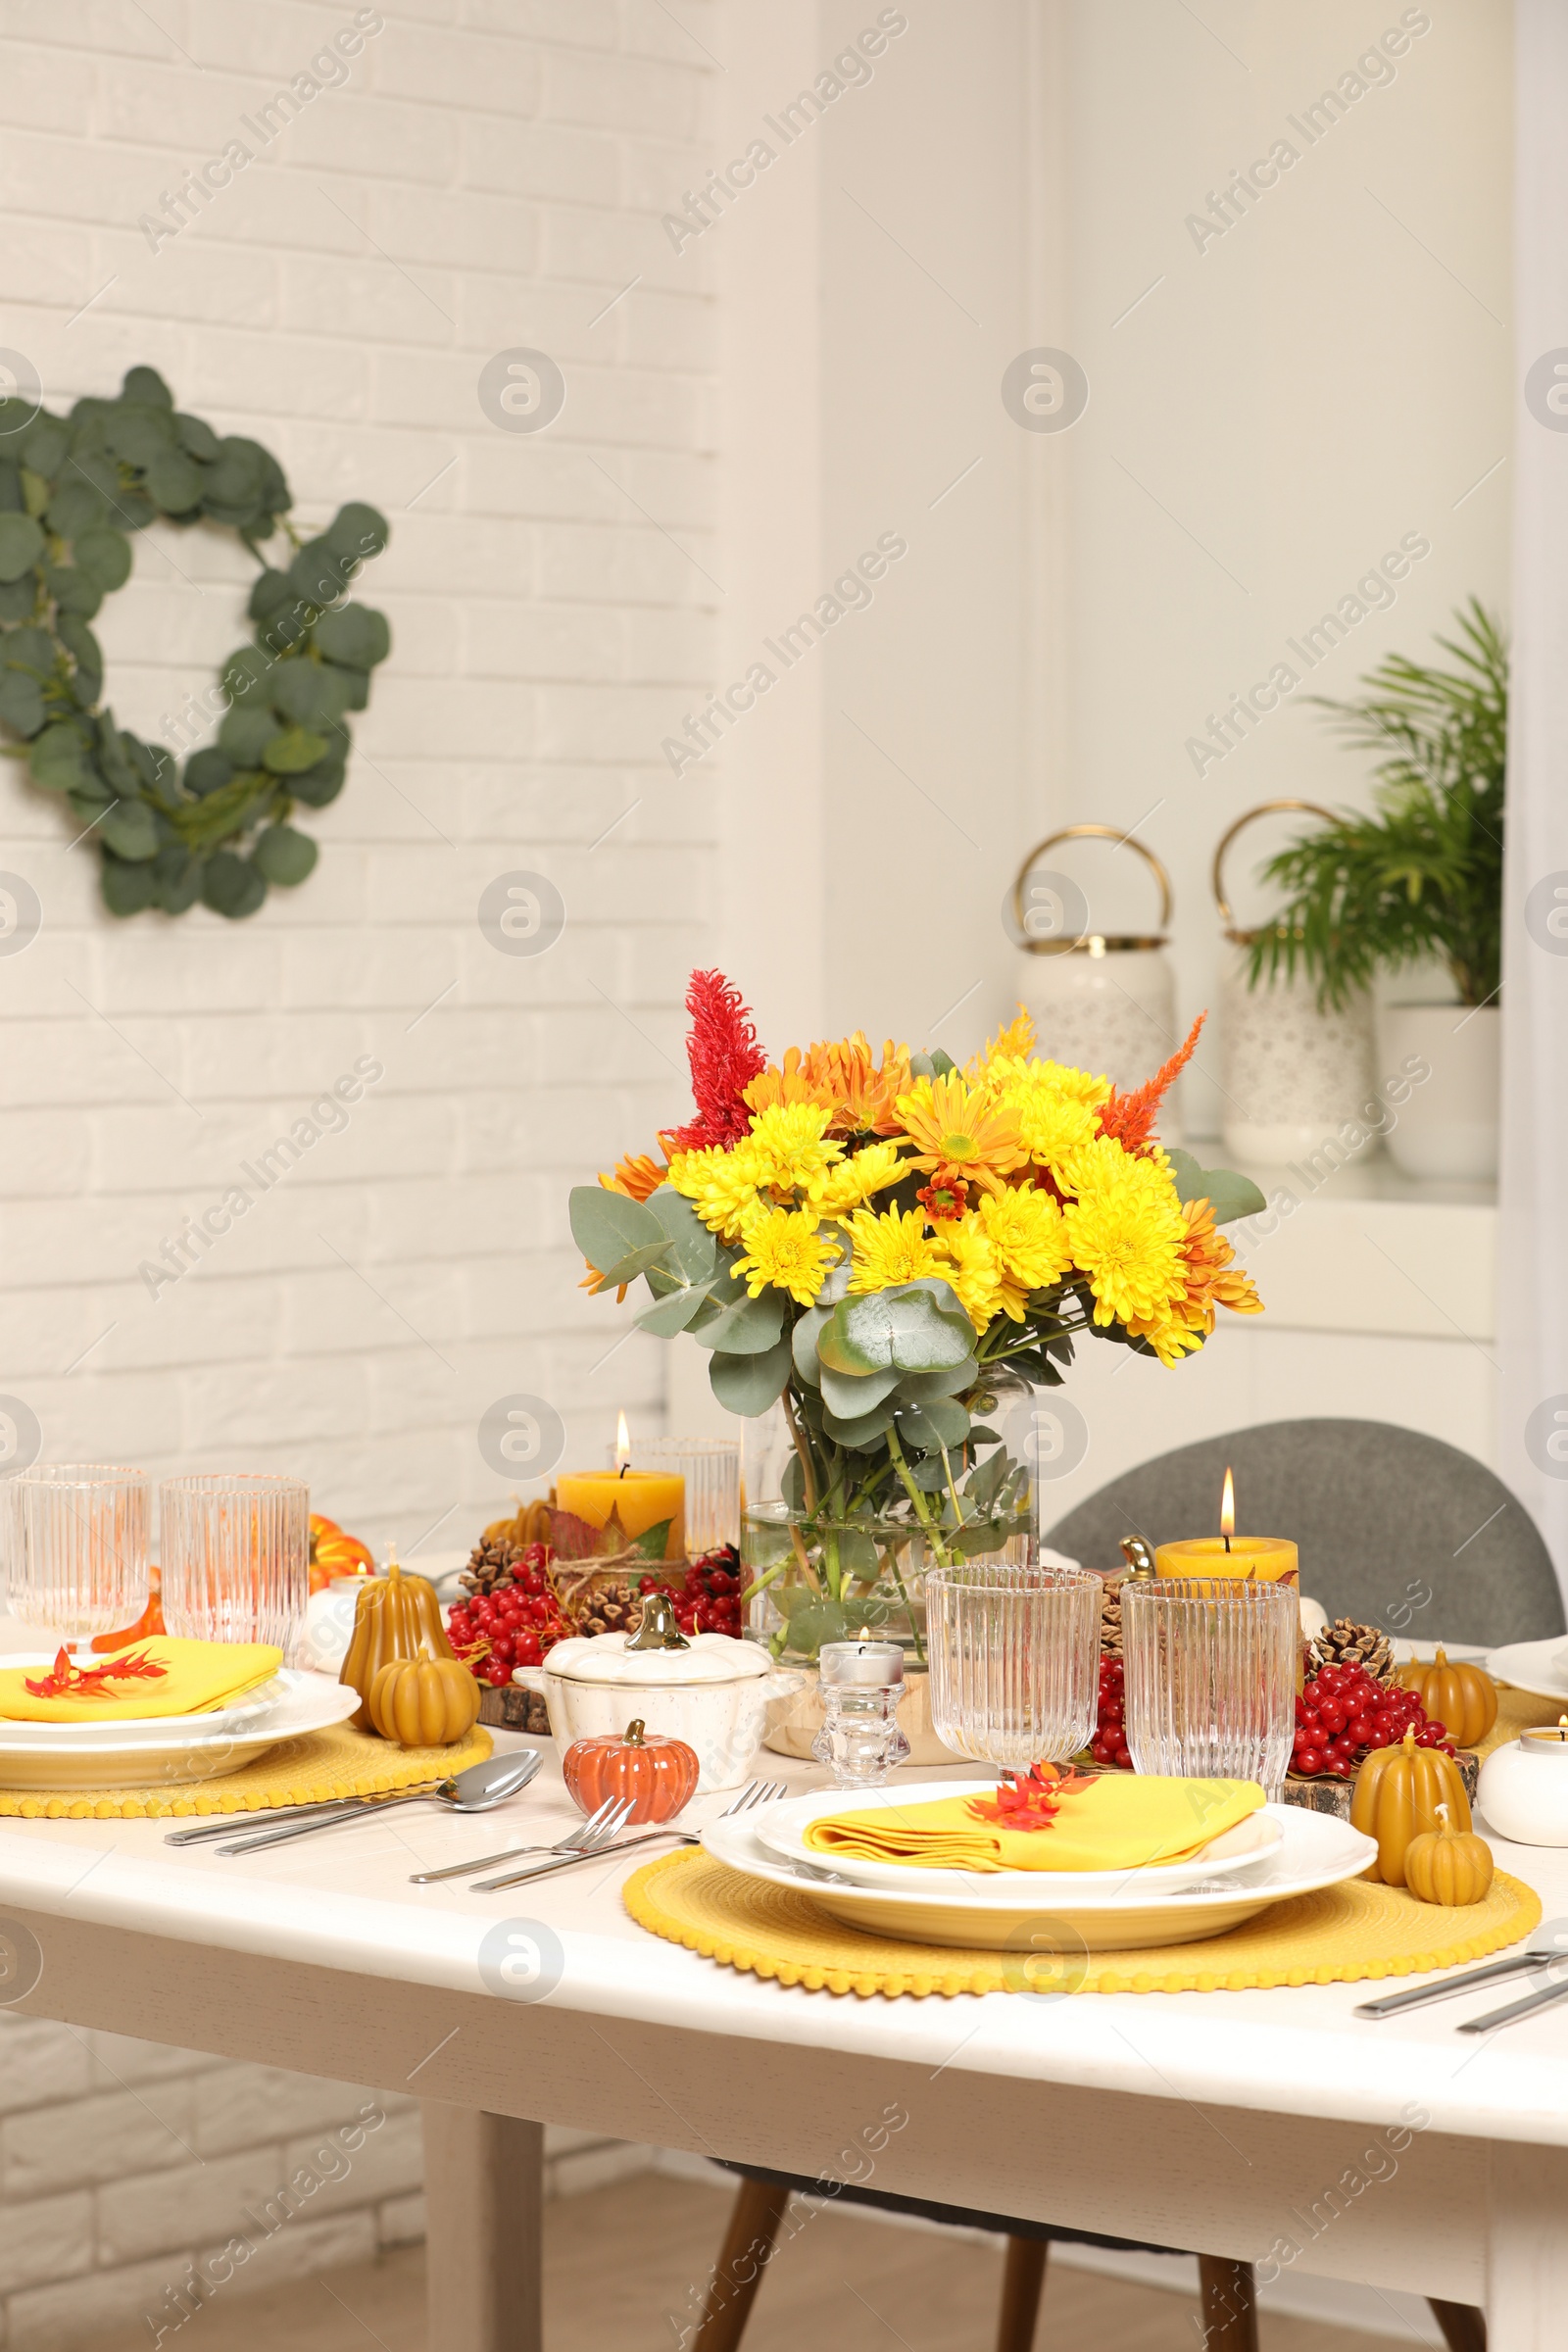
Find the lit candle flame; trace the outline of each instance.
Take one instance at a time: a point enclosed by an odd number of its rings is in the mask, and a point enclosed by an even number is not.
[[[1231,1549],[1231,1540],[1234,1535],[1236,1523],[1234,1485],[1231,1467],[1227,1464],[1223,1487],[1219,1525],[1227,1552]]]
[[[631,1444],[627,1419],[623,1409],[617,1414],[617,1428],[614,1459],[617,1470],[624,1472],[629,1465],[631,1452]]]

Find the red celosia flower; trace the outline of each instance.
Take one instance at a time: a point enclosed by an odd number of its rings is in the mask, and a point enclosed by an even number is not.
[[[1191,1058],[1206,1016],[1206,1012],[1199,1014],[1184,1044],[1142,1088],[1126,1094],[1112,1093],[1100,1113],[1099,1132],[1119,1142],[1130,1154],[1141,1155],[1147,1152],[1163,1096]]]
[[[744,1100],[744,1088],[767,1066],[767,1054],[759,1045],[750,1013],[740,995],[717,970],[692,972],[685,1004],[692,1017],[687,1046],[697,1118],[685,1126],[660,1136],[667,1152],[731,1146],[751,1131],[752,1112]]]
[[[24,1687],[34,1697],[112,1697],[117,1694],[106,1688],[110,1679],[163,1679],[169,1669],[149,1658],[145,1652],[126,1653],[86,1669],[75,1667],[65,1645],[58,1650],[52,1674],[38,1681],[26,1680]]]

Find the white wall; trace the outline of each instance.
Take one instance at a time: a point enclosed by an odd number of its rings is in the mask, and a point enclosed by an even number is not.
[[[613,0],[390,0],[346,87],[327,91],[192,224],[152,251],[136,222],[353,13],[282,0],[170,0],[151,17],[127,0],[14,0],[0,31],[1,342],[33,362],[54,410],[150,361],[188,409],[277,452],[308,523],[360,497],[387,512],[393,539],[365,586],[395,629],[341,800],[313,824],[324,847],[316,876],[239,926],[205,912],[112,922],[96,904],[96,860],[47,801],[8,768],[0,785],[0,855],[42,898],[43,936],[1,965],[5,1307],[0,1386],[38,1415],[47,1455],[177,1467],[250,1463],[304,1471],[318,1506],[377,1535],[464,1544],[508,1483],[480,1461],[474,1428],[495,1397],[533,1391],[564,1413],[578,1453],[603,1444],[618,1402],[658,1412],[660,1358],[637,1341],[596,1374],[614,1329],[578,1300],[564,1192],[685,1102],[679,1001],[712,906],[713,786],[704,774],[673,785],[658,742],[711,670],[714,333],[705,255],[674,256],[658,217],[700,173],[710,8]],[[153,734],[239,639],[244,554],[209,528],[148,533],[101,626],[120,716]],[[151,1298],[136,1267],[363,1054],[385,1066],[346,1132],[328,1137],[186,1277]],[[494,352],[542,346],[566,372],[567,406],[548,433],[509,435],[480,413],[475,381]],[[474,915],[485,883],[513,868],[544,872],[566,901],[565,936],[537,960],[492,951]]]

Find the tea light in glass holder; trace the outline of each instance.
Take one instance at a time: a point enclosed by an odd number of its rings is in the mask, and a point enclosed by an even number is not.
[[[1488,1757],[1481,1768],[1476,1799],[1489,1827],[1503,1838],[1518,1843],[1541,1846],[1568,1846],[1568,1714],[1563,1715],[1556,1726],[1530,1728]]]
[[[820,1690],[825,1721],[812,1742],[812,1756],[829,1769],[837,1787],[877,1786],[909,1755],[909,1743],[896,1722],[906,1668],[901,1644],[864,1639],[822,1644],[819,1654]]]

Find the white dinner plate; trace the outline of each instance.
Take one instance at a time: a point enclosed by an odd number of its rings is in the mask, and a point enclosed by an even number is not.
[[[1485,1653],[1485,1666],[1492,1675],[1530,1693],[1568,1702],[1568,1641],[1561,1635],[1540,1641],[1507,1645]]]
[[[1199,1881],[1225,1878],[1249,1871],[1279,1847],[1284,1832],[1265,1806],[1211,1841],[1201,1853],[1177,1863],[1102,1872],[1020,1871],[978,1873],[825,1853],[808,1844],[807,1832],[813,1821],[845,1811],[885,1811],[896,1814],[947,1797],[993,1796],[998,1784],[995,1777],[876,1788],[862,1792],[819,1791],[779,1801],[759,1815],[758,1835],[769,1849],[785,1859],[819,1867],[866,1887],[942,1895],[956,1883],[1008,1887],[1015,1895],[1051,1884],[1057,1904],[1071,1894],[1118,1893],[1132,1884],[1150,1892],[1179,1891]]]
[[[857,1886],[827,1867],[785,1858],[764,1845],[760,1833],[768,1807],[711,1822],[702,1833],[703,1847],[716,1859],[752,1879],[807,1894],[819,1907],[848,1926],[905,1940],[967,1948],[1017,1949],[1034,1972],[1037,1954],[1056,1954],[1070,1970],[1073,1953],[1102,1949],[1134,1949],[1195,1941],[1220,1935],[1281,1901],[1333,1886],[1360,1875],[1376,1857],[1376,1841],[1333,1816],[1288,1805],[1264,1808],[1281,1825],[1281,1843],[1246,1882],[1198,1880],[1183,1893],[1150,1894],[1136,1885],[1117,1893],[1068,1894],[1062,1886],[1041,1886],[1031,1900],[1009,1877],[960,1881],[940,1895]]]
[[[153,1782],[175,1785],[215,1778],[240,1769],[278,1742],[328,1728],[347,1719],[361,1704],[357,1691],[319,1675],[283,1667],[270,1683],[227,1709],[200,1715],[125,1720],[100,1724],[38,1724],[0,1719],[0,1787],[54,1790],[139,1786]]]

